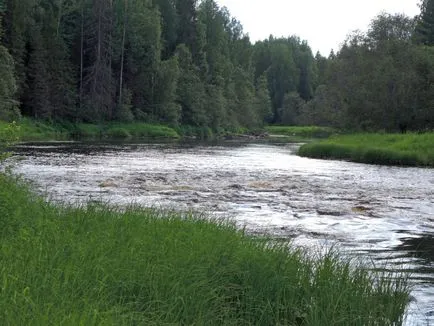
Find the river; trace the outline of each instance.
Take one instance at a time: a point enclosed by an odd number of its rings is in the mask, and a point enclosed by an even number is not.
[[[395,271],[404,269],[409,272],[413,290],[406,325],[434,325],[434,169],[388,167],[301,158],[295,155],[299,144],[254,144],[250,143],[210,145],[188,144],[100,144],[72,143],[49,143],[45,144],[23,144],[15,147],[13,170],[34,183],[36,188],[51,200],[75,204],[93,201],[122,205],[133,203],[147,206],[205,212],[234,219],[239,226],[254,234],[268,234],[281,239],[291,239],[295,245],[319,250],[336,246],[343,251]]]

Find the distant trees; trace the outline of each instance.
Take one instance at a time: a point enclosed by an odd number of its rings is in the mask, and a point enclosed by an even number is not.
[[[317,85],[318,73],[314,58],[310,48],[304,40],[303,42],[297,37],[282,38],[276,39],[272,37],[262,42],[257,42],[254,46],[253,60],[255,67],[255,74],[257,78],[263,74],[267,76],[269,92],[270,92],[273,115],[272,121],[276,123],[288,123],[288,116],[290,108],[285,108],[285,98],[288,98],[289,94],[296,92],[304,101],[310,100]],[[286,117],[281,116],[285,112]]]
[[[418,20],[416,29],[415,38],[418,43],[430,46],[434,46],[434,0],[422,0],[420,5],[421,9],[421,13]]]
[[[216,131],[243,126],[253,128],[267,123],[290,124],[314,124],[366,130],[397,130],[434,128],[434,0],[422,0],[420,17],[412,19],[402,15],[381,14],[373,20],[368,31],[351,35],[337,53],[333,53],[327,58],[318,53],[314,56],[308,44],[295,36],[284,38],[270,38],[252,44],[239,22],[212,0],[1,0],[0,91],[0,118],[4,119],[17,114],[18,104],[22,114],[42,119],[97,122],[138,120],[179,125],[191,125],[201,129],[211,128]]]
[[[243,34],[241,25],[229,15],[227,9],[219,7],[215,1],[174,0],[5,0],[3,26],[5,30],[4,47],[0,48],[0,59],[2,63],[2,74],[3,92],[0,96],[19,100],[23,114],[50,120],[66,120],[95,122],[115,120],[141,120],[174,124],[190,124],[198,127],[229,128],[242,125],[256,126],[263,123],[264,112],[268,112],[269,94],[261,82],[257,91],[251,60],[252,46],[248,38]],[[14,75],[17,79],[15,87]]]
[[[1,42],[0,45],[0,113],[0,119],[7,120],[14,118],[14,115],[17,115],[16,106],[16,102],[14,98],[16,93],[17,89],[14,71],[14,64],[13,59],[8,50]],[[3,37],[2,21],[2,17],[4,12],[4,3],[0,1],[0,41]]]
[[[415,26],[420,23],[403,15],[391,15],[384,13],[378,16],[373,20],[367,33],[356,32],[348,38],[336,56],[332,57],[326,60],[318,55],[316,60],[322,86],[317,88],[314,99],[307,103],[302,118],[303,122],[310,121],[317,124],[330,125],[352,129],[396,131],[417,130],[434,127],[434,106],[432,101],[434,89],[432,47],[414,45]]]

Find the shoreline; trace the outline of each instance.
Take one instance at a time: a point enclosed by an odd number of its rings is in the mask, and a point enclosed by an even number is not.
[[[326,140],[312,143],[301,146],[298,152],[299,156],[320,159],[344,160],[352,162],[388,166],[417,167],[434,168],[434,132],[430,132],[419,134],[412,133],[404,134],[355,134],[334,136]]]

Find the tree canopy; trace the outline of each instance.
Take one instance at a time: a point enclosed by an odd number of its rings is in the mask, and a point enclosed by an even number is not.
[[[308,43],[297,36],[282,38],[272,37],[252,44],[239,21],[230,15],[229,11],[211,0],[0,0],[0,119],[12,119],[20,114],[42,119],[93,122],[138,120],[176,125],[190,125],[218,130],[243,126],[253,128],[267,123],[288,124],[315,124],[365,130],[420,130],[434,127],[434,0],[422,0],[421,13],[417,18],[382,13],[373,20],[367,32],[352,33],[338,51],[327,58],[318,53],[314,56]]]

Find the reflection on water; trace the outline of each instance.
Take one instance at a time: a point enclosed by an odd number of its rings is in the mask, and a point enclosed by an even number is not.
[[[250,232],[271,234],[280,238],[291,238],[296,245],[319,248],[336,244],[345,251],[355,253],[377,263],[386,264],[390,270],[404,269],[411,272],[411,279],[414,284],[413,299],[409,309],[408,325],[434,325],[434,172],[430,169],[385,167],[333,161],[325,161],[301,158],[294,155],[298,145],[244,144],[219,145],[129,144],[51,144],[26,144],[16,148],[17,157],[15,171],[34,181],[38,188],[53,200],[75,203],[97,201],[121,204],[134,202],[142,205],[204,211],[231,217]]]
[[[401,250],[405,252],[409,257],[415,257],[424,260],[427,265],[430,265],[434,263],[434,237],[431,235],[420,235],[415,237],[403,239],[401,244],[394,248],[396,250]]]

